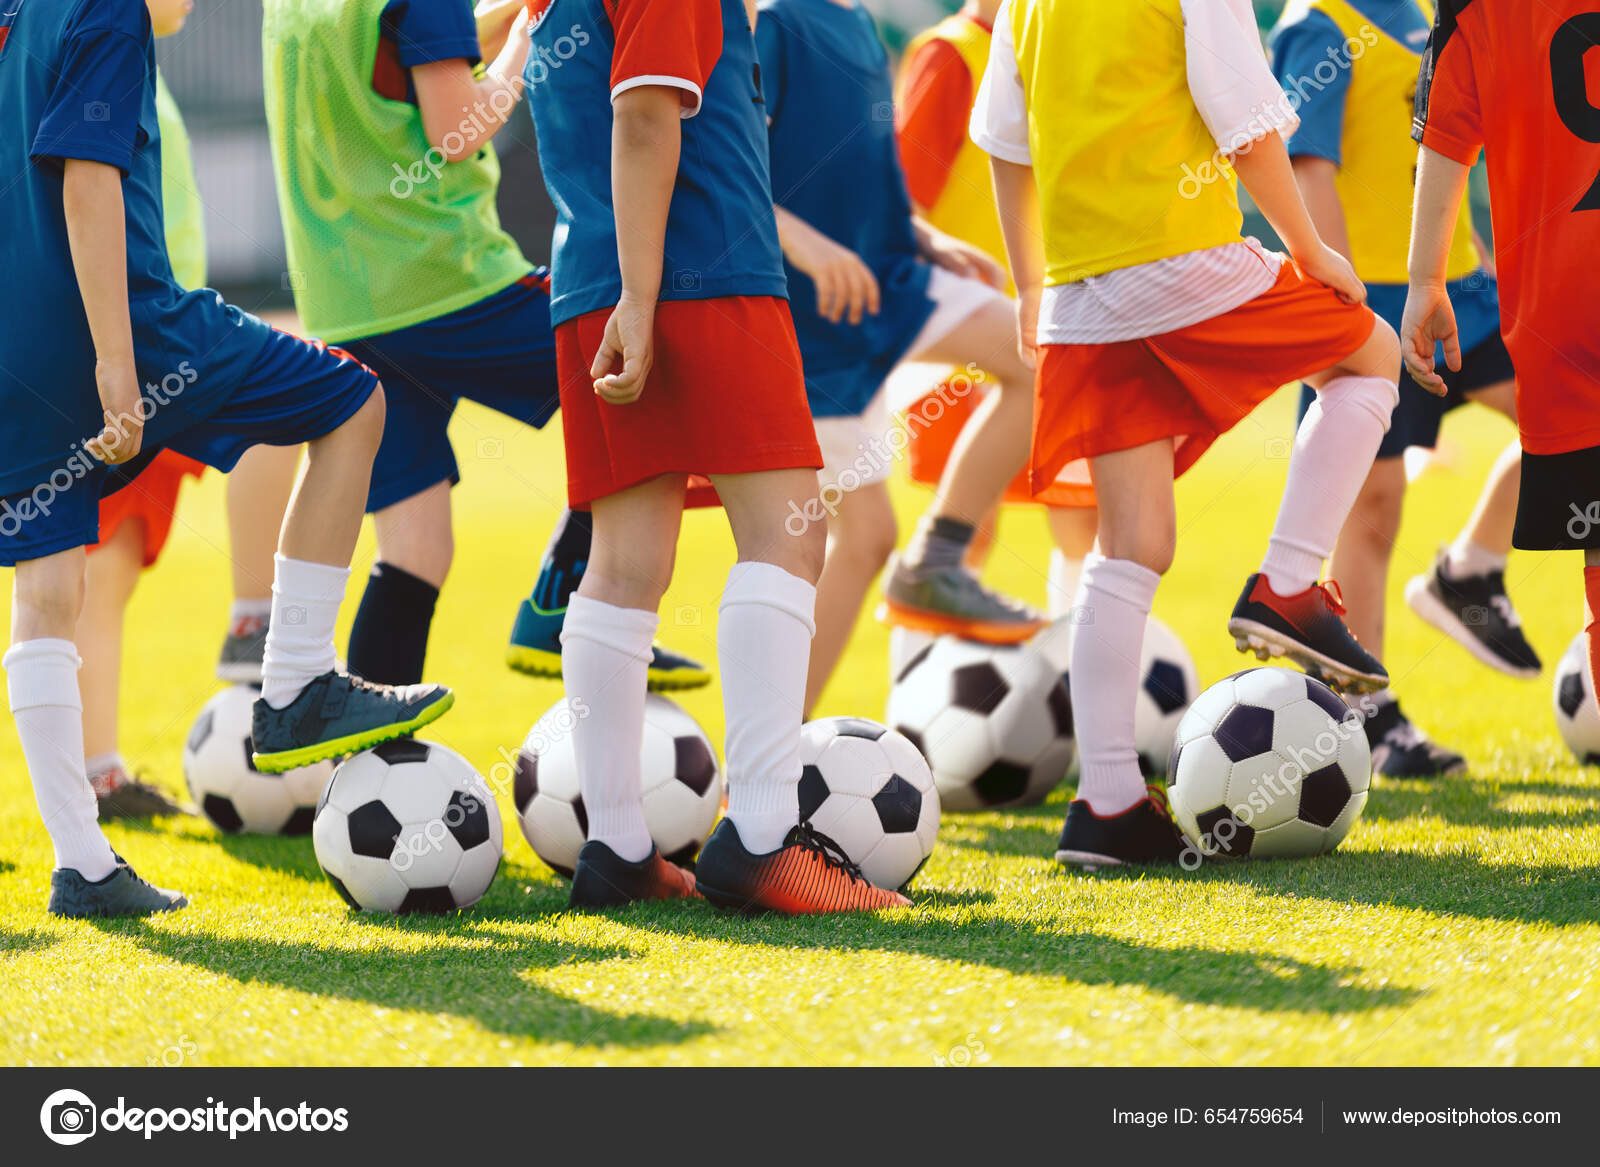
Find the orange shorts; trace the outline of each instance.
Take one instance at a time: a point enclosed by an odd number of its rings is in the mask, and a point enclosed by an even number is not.
[[[1287,260],[1273,288],[1228,313],[1158,336],[1108,344],[1042,346],[1036,381],[1031,477],[1035,489],[1050,484],[1068,463],[1169,438],[1177,439],[1174,475],[1186,472],[1213,442],[1284,385],[1335,366],[1365,344],[1377,321],[1370,308],[1345,303],[1331,288],[1307,279]]]
[[[612,310],[594,311],[557,325],[555,333],[570,504],[578,507],[663,474],[710,476],[796,468],[818,469],[822,463],[806,397],[801,360],[786,300],[772,297],[731,297],[661,302],[657,309],[654,361],[641,397],[627,405],[608,405],[595,394],[590,369]]]
[[[130,483],[119,491],[102,499],[99,508],[99,542],[87,548],[91,554],[111,540],[126,521],[142,522],[142,566],[147,569],[156,563],[169,536],[181,484],[186,477],[199,478],[204,471],[204,465],[171,450],[164,450]]]
[[[956,441],[982,399],[972,392],[956,393],[940,385],[904,411],[908,436],[907,463],[910,481],[929,486],[937,486],[946,468]],[[1096,503],[1086,464],[1067,465],[1037,496],[1030,490],[1030,471],[1026,466],[1008,486],[1003,498],[1006,503],[1035,503],[1053,507],[1093,507]]]

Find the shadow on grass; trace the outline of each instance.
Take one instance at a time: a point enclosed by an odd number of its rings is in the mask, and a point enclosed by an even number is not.
[[[595,1008],[528,982],[524,973],[566,965],[607,961],[637,955],[625,946],[578,944],[512,933],[492,926],[501,921],[530,922],[524,914],[477,914],[446,917],[350,917],[350,927],[359,933],[360,948],[348,949],[267,938],[205,936],[167,932],[141,921],[96,921],[100,929],[135,941],[153,954],[229,977],[242,984],[262,984],[392,1009],[464,1017],[496,1033],[589,1047],[648,1046],[685,1041],[716,1031],[712,1024]],[[418,948],[395,942],[403,934],[422,934],[435,942]]]
[[[276,836],[233,834],[219,834],[210,840],[233,859],[264,869],[298,877],[312,882],[323,883],[325,878],[317,862],[311,836]]]
[[[1500,828],[1532,828],[1590,826],[1600,822],[1600,787],[1551,781],[1503,782],[1467,777],[1397,783],[1381,782],[1374,789],[1363,814],[1364,819],[1384,822],[1431,818],[1455,825]],[[1519,796],[1580,800],[1584,805],[1572,810],[1509,809],[1498,804]]]
[[[0,956],[9,956],[44,950],[55,945],[60,939],[58,935],[39,929],[30,929],[18,932],[0,926]]]

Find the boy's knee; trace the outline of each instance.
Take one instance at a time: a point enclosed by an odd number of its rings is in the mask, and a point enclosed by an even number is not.
[[[15,610],[13,641],[49,637],[71,639],[84,604],[86,588],[82,551],[19,564],[15,573],[13,588]]]

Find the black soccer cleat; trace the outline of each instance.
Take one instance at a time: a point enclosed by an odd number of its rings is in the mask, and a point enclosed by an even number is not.
[[[1365,718],[1363,726],[1371,752],[1373,774],[1394,778],[1429,778],[1461,774],[1468,769],[1465,757],[1433,742],[1401,711],[1398,701],[1387,701]]]
[[[116,856],[118,864],[108,876],[98,881],[88,881],[76,869],[60,868],[53,870],[47,912],[65,918],[94,918],[140,916],[179,910],[189,905],[187,898],[181,893],[155,887],[138,876],[120,856]]]
[[[1449,576],[1443,551],[1428,571],[1411,579],[1404,590],[1407,603],[1423,621],[1452,638],[1481,663],[1514,677],[1531,680],[1542,672],[1542,662],[1522,631],[1521,620],[1507,595],[1503,570],[1459,577]]]
[[[1309,670],[1317,670],[1329,686],[1341,691],[1372,692],[1386,687],[1390,679],[1384,666],[1363,648],[1342,620],[1346,610],[1336,583],[1331,581],[1315,584],[1295,596],[1281,596],[1274,592],[1263,573],[1250,575],[1229,620],[1228,629],[1241,652],[1253,651],[1261,661],[1282,655]]]
[[[388,740],[408,736],[442,716],[455,702],[452,690],[437,684],[398,686],[379,685],[349,674],[329,671],[312,680],[290,705],[277,710],[261,698],[254,702],[252,724],[253,760],[258,771],[278,773],[360,751]]]
[[[663,857],[655,846],[641,861],[633,862],[622,859],[606,844],[598,840],[589,840],[580,850],[573,877],[568,906],[574,909],[598,909],[620,907],[637,902],[697,898],[694,875]]]
[[[875,887],[832,839],[814,830],[808,821],[791,828],[779,849],[759,855],[748,851],[732,819],[723,818],[700,852],[696,867],[697,890],[716,907],[753,914],[768,911],[797,915],[867,911],[909,906],[911,901],[899,893]]]
[[[1163,791],[1147,786],[1147,797],[1119,815],[1098,816],[1084,800],[1075,800],[1070,804],[1055,854],[1056,862],[1092,871],[1104,867],[1177,863],[1187,845],[1172,818]]]
[[[129,773],[119,765],[108,772],[92,776],[90,780],[96,796],[98,815],[101,820],[118,819],[142,819],[173,816],[191,816],[196,813],[194,809],[172,799],[163,790],[139,777]]]

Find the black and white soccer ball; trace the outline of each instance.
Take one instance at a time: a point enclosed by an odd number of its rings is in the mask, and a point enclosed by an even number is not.
[[[337,767],[318,807],[312,835],[318,862],[342,898],[354,909],[373,912],[445,912],[471,907],[486,893],[496,874],[502,853],[502,826],[498,808],[488,784],[463,757],[442,745],[404,737],[351,756]]]
[[[912,742],[928,761],[945,811],[971,811],[1041,802],[1063,779],[1075,756],[1070,696],[1063,678],[1044,657],[1021,646],[989,646],[944,635],[913,657],[891,687],[886,721]]]
[[[872,720],[848,717],[830,717],[809,722],[802,728],[799,818],[836,843],[874,885],[894,891],[908,884],[930,856],[936,840],[940,816],[940,798],[931,770],[919,750],[906,737]]]
[[[1360,715],[1324,684],[1297,671],[1271,667],[1243,670],[1202,692],[1179,724],[1167,791],[1174,819],[1198,855],[1236,858],[1310,856],[1332,851],[1343,841],[1363,811],[1371,781],[1371,756]]]
[[[723,774],[711,742],[696,720],[672,700],[652,693],[647,697],[641,755],[644,814],[651,837],[664,857],[681,864],[691,862],[715,825],[723,795]],[[579,782],[572,731],[581,717],[565,698],[544,713],[529,731],[517,755],[513,793],[522,832],[537,856],[558,873],[570,879],[587,834],[588,822]]]
[[[1192,655],[1173,630],[1153,615],[1147,618],[1141,653],[1140,682],[1135,709],[1135,741],[1140,768],[1147,778],[1165,775],[1180,720],[1200,691],[1198,672]],[[1070,643],[1084,620],[1075,609],[1070,609],[1037,634],[1028,644],[1031,650],[1042,655],[1066,677],[1070,667]]]
[[[1586,637],[1580,632],[1563,655],[1554,673],[1553,704],[1558,729],[1563,740],[1579,762],[1585,765],[1600,765],[1600,710],[1591,683]]]
[[[334,769],[325,761],[279,774],[259,772],[253,763],[252,710],[260,691],[248,685],[236,685],[220,692],[207,702],[190,730],[182,754],[182,768],[191,799],[215,827],[227,833],[303,835],[311,831],[316,804]]]

